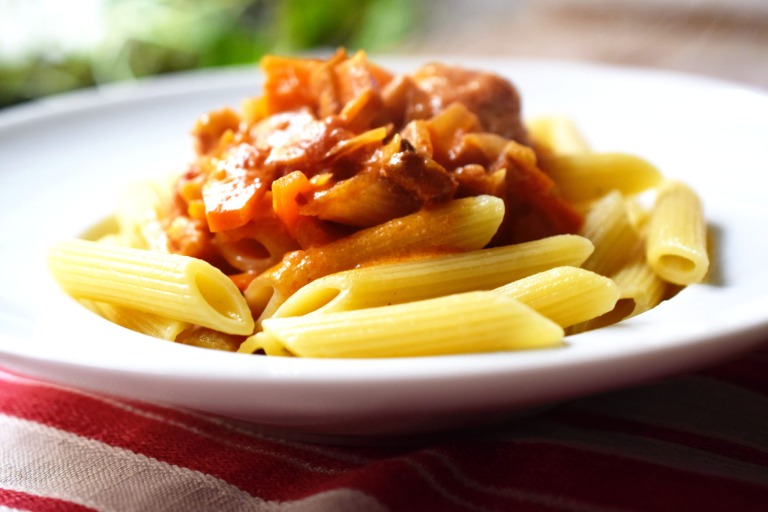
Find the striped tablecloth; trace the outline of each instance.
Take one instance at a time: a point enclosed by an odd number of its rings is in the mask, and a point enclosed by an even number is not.
[[[768,351],[767,347],[707,370],[629,389],[570,402],[541,414],[490,430],[397,446],[347,447],[304,443],[265,437],[252,425],[175,408],[118,399],[58,386],[0,370],[0,510],[42,511],[123,510],[192,511],[491,511],[768,511]]]

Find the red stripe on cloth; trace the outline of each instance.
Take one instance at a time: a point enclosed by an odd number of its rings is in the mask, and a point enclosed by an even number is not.
[[[768,488],[708,475],[688,472],[643,461],[545,442],[522,442],[509,444],[489,443],[485,444],[467,443],[450,448],[415,450],[412,455],[385,460],[372,464],[363,471],[350,471],[325,483],[358,489],[376,498],[392,510],[407,512],[424,510],[465,511],[520,510],[535,512],[568,511],[612,512],[629,510],[648,511],[695,510],[699,512],[720,512],[724,510],[738,510],[742,512],[762,512],[764,503],[768,502]]]
[[[690,431],[683,431],[655,424],[615,417],[610,415],[576,409],[572,407],[567,407],[553,412],[549,418],[568,424],[595,430],[619,432],[623,434],[658,440],[679,445],[698,449],[706,452],[739,460],[762,466],[768,469],[768,453],[736,442],[720,438],[700,434]]]
[[[113,397],[65,387],[33,379],[0,369],[0,384],[4,375],[14,380],[12,384],[20,388],[30,388],[26,392],[35,394],[39,400],[46,401],[47,408],[49,399],[44,396],[46,392],[55,397],[70,396],[70,400],[82,400],[83,404],[111,410],[115,408],[128,412],[128,416],[137,415],[136,420],[143,418],[179,426],[183,429],[198,433],[204,436],[213,436],[223,441],[235,443],[242,442],[251,442],[274,448],[284,455],[293,455],[300,457],[309,454],[315,458],[318,464],[327,462],[331,464],[340,462],[352,465],[361,465],[381,455],[387,455],[398,452],[398,447],[357,447],[353,450],[342,447],[306,443],[277,438],[274,432],[269,435],[264,434],[264,430],[255,425],[222,417],[155,404]],[[94,433],[86,430],[72,431],[87,438]],[[45,413],[45,417],[60,416],[35,408],[35,413]],[[84,428],[89,428],[88,422],[78,422]],[[35,419],[24,414],[24,418]]]
[[[216,477],[267,500],[294,500],[340,488],[357,489],[397,511],[488,511],[499,510],[599,512],[692,510],[711,512],[723,510],[762,511],[768,500],[768,472],[764,472],[766,485],[759,485],[760,471],[768,468],[766,452],[733,440],[657,424],[611,416],[610,408],[584,412],[576,403],[525,422],[508,426],[502,438],[444,440],[431,447],[367,448],[341,448],[313,446],[266,438],[242,423],[166,407],[116,399],[58,387],[23,378],[6,377],[0,371],[0,412],[43,424]],[[732,362],[734,372],[745,365],[752,369],[739,379],[725,379],[740,385],[754,378],[751,389],[758,390],[766,376],[758,377],[755,370],[766,367],[765,355]],[[738,471],[707,472],[708,454],[757,470],[751,481],[740,480]],[[659,457],[637,457],[642,441],[655,444]],[[569,436],[547,434],[547,424],[570,429]],[[666,464],[684,451],[686,465]],[[602,442],[600,436],[613,438],[613,443]],[[590,437],[579,437],[579,432],[590,432]]]
[[[48,497],[39,496],[18,491],[0,488],[0,505],[21,510],[32,512],[92,512],[94,509],[70,502]]]
[[[21,404],[16,404],[16,414],[22,417],[45,423],[49,419],[54,422],[61,421],[61,409],[76,408],[77,415],[70,415],[71,422],[77,427],[70,432],[90,438],[103,432],[95,425],[90,424],[90,410],[87,414],[79,410],[85,407],[92,407],[99,414],[98,408],[106,411],[105,415],[116,413],[123,414],[126,419],[165,424],[170,427],[174,426],[202,436],[212,436],[224,442],[254,442],[279,449],[281,454],[288,455],[310,453],[320,461],[340,461],[352,464],[364,464],[368,460],[366,453],[377,453],[377,449],[360,449],[353,455],[344,450],[287,441],[263,435],[257,427],[241,422],[166,406],[118,398],[59,386],[3,371],[0,368],[0,383],[3,375],[10,376],[17,391],[33,395],[36,399],[46,402],[47,410],[37,408],[25,407]]]
[[[0,385],[0,409],[7,413],[15,412],[29,420],[39,422],[113,445],[141,452],[154,458],[211,474],[265,499],[295,499],[338,488],[356,488],[383,501],[394,500],[398,505],[395,510],[429,510],[438,505],[444,510],[483,510],[482,500],[476,506],[452,490],[453,480],[444,483],[419,461],[413,461],[409,455],[414,450],[399,448],[392,451],[402,456],[388,456],[382,453],[379,461],[373,460],[367,464],[336,463],[309,471],[301,467],[316,463],[312,454],[287,462],[282,457],[270,457],[247,449],[254,446],[263,447],[266,443],[261,440],[250,440],[239,449],[217,439],[211,439],[186,430],[175,424],[142,416],[143,408],[132,414],[111,403],[58,388],[26,382],[10,384],[12,400],[4,400],[4,389]],[[359,450],[349,449],[345,452],[355,455]],[[491,495],[491,504],[497,498]],[[122,434],[116,434],[122,428]]]
[[[391,510],[399,512],[421,512],[434,510],[444,512],[511,510],[529,510],[527,509],[509,509],[504,506],[498,506],[497,500],[494,496],[482,495],[478,499],[455,485],[452,480],[442,481],[441,476],[414,459],[413,454],[383,459],[371,464],[364,469],[352,470],[334,476],[312,488],[311,493],[318,493],[336,488],[352,488],[374,497]]]
[[[524,441],[507,443],[464,443],[414,454],[409,460],[422,466],[441,486],[475,505],[494,510],[588,510],[592,511],[627,510],[649,511],[694,510],[701,512],[736,510],[747,512],[762,510],[768,501],[768,486],[761,486],[706,474],[681,470],[646,461],[543,441],[539,442]],[[383,494],[389,499],[378,498],[395,510],[406,505],[412,494],[430,491],[422,485],[422,491],[407,485],[399,494]],[[370,494],[378,494],[359,485]],[[396,497],[402,498],[400,502],[391,501]]]
[[[321,485],[331,477],[344,471],[365,466],[367,459],[361,460],[351,451],[347,461],[338,457],[333,460],[316,451],[300,449],[296,444],[287,449],[284,444],[247,436],[225,429],[200,429],[194,424],[198,421],[194,416],[168,410],[165,416],[156,414],[157,406],[145,408],[139,405],[77,392],[24,379],[0,380],[0,412],[49,426],[81,436],[148,456],[161,461],[215,476],[252,494],[268,500],[294,500],[313,494],[306,489],[339,487]]]

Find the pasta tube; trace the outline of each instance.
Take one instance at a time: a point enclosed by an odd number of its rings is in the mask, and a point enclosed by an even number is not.
[[[193,326],[181,332],[177,337],[175,341],[182,344],[208,349],[232,352],[236,352],[243,340],[244,336],[233,335],[203,327],[197,326]]]
[[[613,309],[600,316],[574,326],[570,330],[570,334],[601,328],[640,314],[651,309],[656,306],[663,300],[667,285],[653,270],[647,263],[644,248],[640,247],[618,271],[611,275],[611,279],[616,283],[620,292],[619,297]]]
[[[293,355],[282,345],[275,339],[262,331],[251,336],[242,342],[237,352],[241,353],[250,354],[258,352],[268,356],[273,356],[292,357]]]
[[[564,328],[602,315],[612,310],[620,296],[620,289],[613,280],[584,269],[569,266],[565,266],[544,271],[510,283],[494,290],[496,292],[524,303]]]
[[[519,244],[399,263],[377,265],[344,271],[320,278],[303,287],[290,297],[275,313],[275,317],[297,316],[314,312],[324,313],[380,306],[413,301],[475,290],[487,290],[550,268],[562,265],[581,265],[593,250],[593,245],[588,239],[575,235],[559,235],[543,239]]]
[[[628,300],[632,302],[632,311],[626,316],[635,316],[653,308],[661,302],[664,296],[667,285],[647,263],[644,252],[641,252],[611,277],[621,289],[621,300]]]
[[[131,330],[153,337],[170,341],[175,341],[178,335],[188,327],[189,323],[160,316],[155,314],[128,308],[109,303],[81,300],[85,305],[104,318],[116,324]]]
[[[640,238],[629,216],[624,197],[617,191],[612,191],[597,202],[585,217],[580,234],[593,242],[595,249],[591,256],[586,260],[583,267],[603,275],[609,275],[618,270],[637,248],[640,242]]]
[[[281,222],[275,217],[264,217],[257,223],[250,223],[245,226],[225,232],[216,233],[213,237],[212,244],[216,247],[223,258],[233,267],[244,272],[262,272],[279,262],[285,253],[297,249],[298,245],[290,236]]]
[[[588,144],[571,119],[567,117],[559,116],[543,116],[529,120],[526,124],[532,139],[540,146],[546,150],[550,155],[561,155],[585,153],[589,153],[590,149]]]
[[[121,233],[126,240],[126,245],[134,247],[147,249],[158,252],[169,252],[168,245],[168,239],[160,220],[159,210],[169,202],[167,190],[171,190],[170,184],[164,188],[165,182],[145,182],[131,185],[121,198],[116,213],[116,217]]]
[[[83,240],[75,239],[55,244],[49,254],[49,265],[54,278],[65,291],[75,298],[105,302],[207,327],[231,334],[252,334],[254,322],[244,298],[233,282],[220,271],[206,262],[195,258],[104,244]]]
[[[379,260],[396,257],[409,251],[440,252],[459,252],[480,249],[490,241],[501,223],[504,213],[504,204],[501,199],[490,196],[478,196],[451,201],[438,207],[430,208],[368,228],[329,244],[289,253],[282,262],[253,280],[244,293],[253,312],[261,312],[261,319],[271,316],[284,301],[303,286],[323,276]]]
[[[566,200],[577,203],[595,200],[613,190],[617,190],[627,195],[639,193],[660,184],[663,176],[653,165],[636,156],[619,153],[584,153],[578,154],[562,155],[547,159],[541,165],[557,185],[560,193]]]
[[[659,192],[648,223],[646,253],[649,264],[664,280],[680,285],[686,285],[703,281],[709,266],[706,242],[706,227],[701,205],[697,194],[681,182],[666,183]]]
[[[303,357],[350,358],[405,357],[498,351],[549,347],[561,344],[564,329],[520,302],[490,291],[460,294],[390,306],[299,317],[265,319],[263,323],[264,335],[272,338],[292,354]]]

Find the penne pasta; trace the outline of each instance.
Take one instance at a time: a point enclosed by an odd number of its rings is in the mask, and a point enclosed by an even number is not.
[[[574,335],[592,330],[609,326],[619,322],[631,316],[634,309],[634,302],[630,299],[619,298],[613,309],[595,318],[570,326],[566,331],[568,335]]]
[[[610,277],[615,282],[619,290],[619,297],[613,309],[597,317],[573,326],[568,330],[572,334],[605,327],[645,312],[657,306],[663,299],[667,289],[667,285],[646,262],[644,247],[640,246],[624,265]]]
[[[706,227],[699,198],[690,188],[679,182],[669,182],[659,191],[648,222],[647,235],[646,256],[651,267],[665,280],[678,285],[685,285],[701,282],[706,275],[709,265],[706,243]]]
[[[612,191],[599,200],[586,215],[580,234],[593,242],[595,249],[591,256],[584,262],[584,268],[607,276],[618,270],[637,248],[640,242],[640,238],[629,216],[624,197],[617,191]]]
[[[611,276],[621,290],[621,300],[631,300],[632,308],[626,317],[638,315],[651,309],[660,303],[664,296],[667,285],[650,266],[645,257],[644,251],[639,251],[637,255],[628,262],[618,271]]]
[[[109,245],[83,240],[71,240],[57,243],[50,250],[48,261],[53,277],[65,291],[75,298],[105,302],[207,327],[231,334],[251,334],[254,327],[253,318],[241,293],[230,279],[212,265],[196,258]]]
[[[541,116],[527,121],[526,126],[531,137],[540,148],[549,156],[589,153],[590,147],[571,118],[560,116]]]
[[[159,210],[168,203],[168,194],[162,188],[163,183],[145,182],[132,185],[121,197],[115,216],[126,245],[161,252],[169,252],[168,239],[160,220]]]
[[[253,223],[227,232],[213,234],[212,245],[217,248],[222,258],[234,268],[243,272],[260,273],[278,263],[286,252],[298,249],[298,245],[290,236],[281,222],[273,217],[263,218],[259,223]]]
[[[587,239],[574,235],[559,235],[531,242],[404,262],[363,267],[332,274],[313,281],[296,292],[279,307],[273,317],[298,316],[315,312],[322,313],[366,308],[408,302],[475,290],[488,290],[517,279],[560,265],[581,265],[593,250],[592,243]]]
[[[341,48],[327,60],[265,56],[260,63],[264,77],[261,95],[244,101],[240,113],[227,107],[201,115],[191,131],[195,159],[168,182],[146,183],[130,189],[110,218],[78,239],[52,246],[48,266],[63,290],[108,320],[141,333],[187,345],[249,354],[327,358],[402,357],[511,350],[562,345],[564,332],[577,333],[611,324],[654,307],[683,285],[702,280],[708,269],[704,220],[697,194],[678,182],[662,185],[662,176],[650,162],[626,153],[594,153],[572,119],[561,116],[538,117],[523,124],[519,94],[513,83],[493,73],[431,62],[407,74],[394,74],[369,62],[363,51],[350,55]]]
[[[249,337],[240,344],[237,352],[246,354],[263,353],[264,355],[271,356],[292,357],[293,355],[281,344],[273,337],[262,331]]]
[[[263,336],[269,336],[292,354],[302,357],[353,358],[406,357],[500,351],[560,346],[563,334],[561,327],[518,301],[490,291],[460,294],[390,306],[299,317],[266,319],[263,323]]]
[[[644,238],[645,229],[649,216],[648,208],[644,205],[638,196],[634,196],[632,197],[625,197],[625,205],[628,218],[635,231],[640,234],[641,238]]]
[[[613,280],[582,268],[563,266],[544,271],[510,283],[495,289],[495,292],[517,300],[527,305],[564,328],[595,318],[612,310],[620,296],[620,289]]]
[[[153,337],[174,342],[178,335],[191,325],[187,322],[167,318],[155,314],[119,306],[111,303],[81,300],[87,307],[106,319],[116,324],[131,330]]]
[[[452,201],[440,206],[423,210],[361,231],[326,245],[289,253],[282,262],[253,280],[245,291],[245,296],[252,310],[263,319],[271,316],[284,301],[303,286],[320,277],[375,261],[391,259],[410,252],[421,251],[425,254],[457,252],[480,249],[488,243],[498,228],[504,215],[504,205],[502,200],[489,196],[477,196]]]
[[[244,335],[236,335],[224,333],[216,330],[199,326],[192,326],[179,333],[175,341],[182,344],[208,349],[231,352],[235,352],[241,344],[244,338]]]
[[[542,163],[544,169],[557,185],[559,193],[567,200],[577,203],[596,200],[614,189],[628,195],[642,192],[660,184],[663,177],[654,166],[639,157],[621,153],[584,153],[563,155],[545,159]]]

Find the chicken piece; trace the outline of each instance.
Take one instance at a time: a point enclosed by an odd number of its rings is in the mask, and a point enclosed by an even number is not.
[[[519,94],[511,83],[498,75],[481,71],[475,71],[436,63],[427,65],[417,70],[412,76],[417,87],[427,95],[412,95],[413,100],[420,102],[418,106],[409,105],[407,115],[417,115],[426,118],[437,114],[454,102],[461,103],[478,116],[484,130],[512,139],[523,144],[527,143],[527,133],[521,119],[521,103]]]
[[[389,180],[420,199],[422,204],[429,205],[445,201],[452,198],[457,188],[457,184],[448,172],[436,161],[417,151],[406,139],[402,139],[400,151],[394,154],[382,167],[382,175]]]

